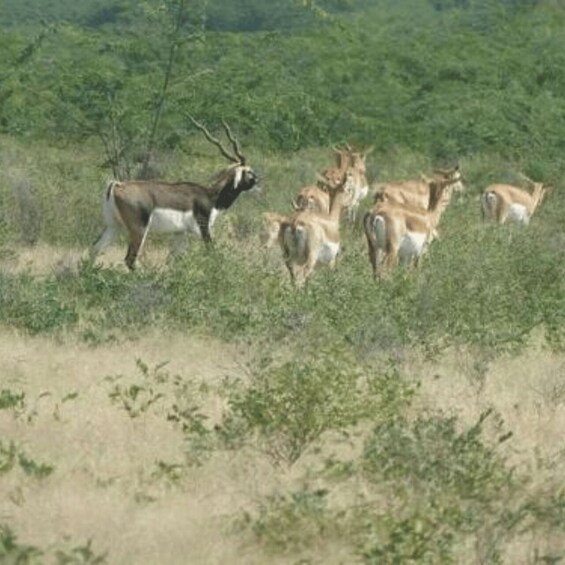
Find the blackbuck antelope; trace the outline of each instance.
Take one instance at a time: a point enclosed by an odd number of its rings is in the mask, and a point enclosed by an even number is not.
[[[292,201],[292,207],[295,211],[304,210],[308,210],[328,213],[330,209],[330,193],[326,184],[319,182],[315,185],[309,185],[302,188],[300,190]]]
[[[347,212],[350,220],[355,221],[358,208],[362,200],[367,196],[369,189],[366,177],[366,157],[372,149],[372,147],[362,151],[355,151],[348,145],[344,148],[334,148],[336,155],[336,166],[324,170],[318,176],[317,184],[303,187],[292,202],[294,210],[313,210],[328,213],[335,188],[343,183],[344,177],[348,171],[352,178],[352,188],[350,196],[344,204],[344,208]]]
[[[377,204],[365,215],[363,223],[368,246],[368,253],[375,280],[380,278],[382,265],[390,271],[398,262],[403,265],[418,264],[419,260],[426,250],[429,244],[437,235],[437,227],[441,216],[446,206],[445,194],[450,185],[450,181],[433,180],[429,182],[428,190],[430,195],[427,211],[414,206],[385,202],[381,202]]]
[[[303,211],[307,210],[325,213],[329,213],[332,203],[337,191],[341,190],[346,174],[350,176],[353,187],[348,193],[348,197],[343,204],[346,209],[351,204],[354,194],[355,173],[350,167],[342,173],[329,176],[318,175],[317,184],[304,187],[300,190],[292,202],[292,206],[295,211]]]
[[[336,146],[332,147],[336,160],[336,166],[327,168],[322,171],[321,176],[329,180],[333,184],[339,183],[351,163],[351,154],[352,150],[351,145],[347,144],[341,148]]]
[[[368,195],[369,191],[369,186],[366,175],[366,161],[367,155],[373,150],[372,146],[361,151],[352,151],[350,154],[350,166],[353,171],[355,177],[354,186],[354,195],[352,200],[352,204],[348,207],[348,213],[350,221],[356,221],[358,210],[361,203]]]
[[[278,236],[279,244],[282,250],[284,261],[293,283],[297,286],[303,286],[312,273],[317,264],[327,264],[331,267],[335,266],[340,248],[340,237],[339,228],[341,213],[346,201],[350,198],[354,188],[354,176],[351,171],[347,171],[333,198],[330,211],[326,213],[308,210],[296,212],[281,223]]]
[[[308,210],[329,213],[331,203],[332,195],[335,191],[342,183],[347,170],[350,168],[351,160],[351,149],[348,144],[343,148],[337,147],[333,147],[336,159],[336,166],[324,169],[321,174],[317,174],[317,180],[315,185],[309,185],[301,188],[292,202],[292,206],[295,211],[304,210]],[[346,202],[345,207],[346,209],[352,202]],[[354,197],[352,192],[350,200]]]
[[[528,225],[532,215],[542,201],[550,187],[538,182],[533,181],[524,175],[520,175],[527,183],[530,186],[531,192],[519,188],[514,186],[502,184],[496,184],[488,186],[484,191],[481,197],[481,203],[483,218],[494,221],[499,224],[503,224],[507,222],[512,222],[524,225]]]
[[[372,146],[363,150],[354,150],[348,143],[344,148],[334,148],[336,155],[336,167],[325,169],[322,173],[322,177],[326,179],[329,183],[334,185],[342,180],[346,171],[350,170],[353,176],[353,192],[349,202],[345,204],[348,216],[351,221],[355,221],[360,204],[364,198],[368,195],[369,187],[366,176],[366,159],[369,153],[373,150]]]
[[[458,192],[464,189],[463,184],[462,177],[459,165],[451,169],[438,169],[434,170],[435,176],[431,179],[423,175],[421,179],[413,180],[395,181],[384,183],[378,183],[374,185],[376,189],[374,199],[375,204],[379,202],[385,202],[409,205],[413,206],[426,210],[429,208],[430,200],[430,182],[434,180],[448,183],[448,189],[445,195],[446,198],[450,198],[453,192]]]
[[[121,229],[125,229],[129,237],[129,244],[125,260],[127,267],[132,271],[135,267],[136,260],[142,251],[145,241],[150,230],[157,232],[193,233],[199,236],[207,243],[211,242],[210,230],[218,214],[231,206],[240,194],[257,187],[258,178],[255,172],[248,166],[237,141],[227,124],[222,121],[225,132],[232,145],[234,153],[229,153],[217,138],[213,137],[203,125],[191,118],[196,127],[202,131],[208,140],[218,148],[224,157],[234,163],[219,173],[211,186],[203,186],[194,182],[182,182],[172,183],[161,181],[121,181],[113,180],[108,183],[104,196],[103,210],[106,227],[91,249],[91,258],[95,257],[115,240]]]

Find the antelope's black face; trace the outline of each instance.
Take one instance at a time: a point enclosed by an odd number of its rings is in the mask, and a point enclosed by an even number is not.
[[[256,173],[248,166],[240,165],[234,168],[234,189],[241,191],[259,190],[258,181],[258,177]]]

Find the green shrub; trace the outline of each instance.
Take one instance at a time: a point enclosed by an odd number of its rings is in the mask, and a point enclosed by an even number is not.
[[[474,225],[460,225],[461,229],[448,234],[440,241],[433,245],[420,281],[417,314],[420,319],[422,338],[432,341],[446,339],[455,343],[465,343],[505,349],[525,345],[533,328],[541,325],[547,328],[551,340],[556,344],[559,340],[559,322],[565,301],[565,287],[562,263],[533,226],[523,229],[512,226],[485,226],[478,223]]]
[[[0,441],[0,474],[6,473],[14,469],[17,463],[25,475],[41,479],[48,477],[54,470],[54,466],[42,463],[38,463],[32,459],[12,442],[5,446],[3,441]]]
[[[270,551],[285,554],[293,554],[306,549],[310,549],[322,540],[336,536],[338,530],[327,507],[327,491],[304,488],[298,491],[287,494],[277,494],[266,497],[260,504],[255,514],[246,514],[243,519],[239,521],[239,526],[249,528],[258,541]]]
[[[38,548],[31,545],[21,544],[17,541],[17,537],[8,525],[4,524],[0,524],[0,560],[6,563],[21,565],[27,565],[33,563],[40,563],[39,559],[44,553]]]
[[[279,365],[271,364],[260,366],[252,375],[251,383],[231,393],[229,400],[230,409],[223,424],[223,432],[230,435],[230,430],[236,429],[240,435],[256,437],[261,450],[268,454],[274,464],[290,466],[299,459],[304,452],[318,441],[325,432],[342,431],[367,419],[385,419],[399,412],[410,399],[412,392],[395,374],[375,375],[363,368],[345,348],[322,346],[315,351]]]
[[[167,361],[150,367],[140,359],[136,359],[137,374],[135,378],[127,378],[123,375],[107,376],[105,380],[114,384],[108,395],[112,402],[125,410],[129,417],[133,419],[141,417],[150,411],[161,413],[166,420],[174,423],[182,432],[185,443],[185,464],[189,466],[200,466],[217,446],[216,437],[212,428],[207,425],[207,416],[203,413],[201,405],[208,391],[207,386],[195,379],[169,373],[166,369]],[[170,479],[181,472],[178,465],[159,462],[155,475]]]
[[[52,332],[70,327],[76,323],[78,316],[73,303],[64,293],[54,278],[39,279],[29,274],[12,275],[0,271],[0,320],[9,325],[24,329],[33,334]]]
[[[402,563],[407,562],[438,563],[457,563],[457,549],[469,537],[475,537],[477,555],[489,553],[489,562],[495,562],[505,539],[517,534],[516,526],[525,518],[518,505],[511,503],[522,483],[506,464],[502,456],[482,438],[484,422],[492,412],[486,411],[470,429],[459,431],[456,419],[440,416],[419,416],[413,423],[400,418],[378,424],[367,439],[361,461],[362,474],[389,500],[387,513],[369,504],[361,510],[356,518],[366,528],[360,537],[360,545],[363,556],[368,563]],[[503,434],[498,442],[506,441],[512,434]]]
[[[24,403],[25,393],[15,393],[8,389],[2,389],[0,392],[0,410],[5,409],[11,409],[20,410],[24,408]]]

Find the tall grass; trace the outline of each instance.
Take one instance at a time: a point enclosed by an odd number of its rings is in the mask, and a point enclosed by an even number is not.
[[[290,284],[278,249],[265,250],[260,243],[260,213],[265,210],[288,211],[290,199],[299,186],[312,181],[315,171],[332,161],[331,151],[320,149],[293,155],[251,154],[250,161],[262,174],[263,194],[243,197],[215,225],[216,246],[210,250],[193,238],[183,255],[131,274],[84,262],[75,270],[51,273],[41,278],[24,273],[2,272],[0,279],[0,321],[36,332],[78,327],[86,335],[111,334],[112,330],[135,331],[143,325],[159,323],[213,333],[225,339],[241,338],[302,341],[321,334],[351,345],[361,352],[389,351],[417,344],[432,349],[456,343],[468,343],[501,350],[524,345],[533,329],[542,327],[550,344],[560,348],[563,338],[565,295],[562,236],[559,211],[563,198],[557,188],[542,206],[527,229],[483,225],[477,198],[484,184],[495,179],[488,167],[509,178],[521,165],[488,156],[469,158],[464,173],[468,180],[466,193],[456,196],[442,220],[440,240],[434,243],[419,272],[399,270],[379,285],[372,282],[361,227],[345,224],[342,229],[343,254],[335,271],[319,269],[305,290],[297,292]],[[4,139],[9,167],[25,154],[30,184],[44,188],[36,193],[42,220],[41,239],[49,244],[87,247],[102,227],[100,204],[104,176],[87,147],[77,158],[76,149],[24,148]],[[220,164],[215,155],[196,153],[164,159],[162,166],[166,178],[190,177],[204,182]],[[398,153],[372,156],[371,173],[379,179],[390,178],[386,171],[401,177],[417,176],[430,163],[420,155]],[[22,232],[10,182],[6,176],[0,190],[4,196],[2,237],[3,253],[14,252]],[[149,237],[148,246],[167,245],[163,238]]]

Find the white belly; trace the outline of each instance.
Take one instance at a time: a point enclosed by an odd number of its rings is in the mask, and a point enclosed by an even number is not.
[[[192,211],[185,212],[177,210],[164,208],[156,208],[151,215],[151,231],[170,233],[175,232],[191,232],[199,236],[201,235],[201,231]],[[209,223],[209,227],[211,228],[219,213],[218,209],[213,209],[210,216]]]
[[[425,248],[428,238],[427,234],[423,233],[408,232],[403,237],[399,251],[399,261],[403,264],[407,264],[422,254]]]
[[[515,222],[524,224],[528,224],[529,220],[529,213],[525,206],[518,204],[512,204],[509,209],[507,220],[511,222]]]
[[[327,242],[318,247],[317,262],[322,263],[329,263],[336,259],[340,249],[339,243]]]

